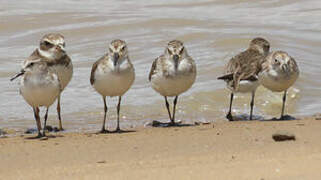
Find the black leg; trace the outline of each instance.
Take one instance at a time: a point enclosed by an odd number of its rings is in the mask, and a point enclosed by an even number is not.
[[[229,111],[227,115],[226,114],[226,118],[230,121],[233,121],[233,118],[231,113],[232,109],[232,104],[234,95],[235,94],[231,93],[230,98],[230,102]]]
[[[33,109],[34,111],[34,115],[36,122],[38,131],[38,135],[37,138],[38,138],[42,137],[41,130],[41,124],[39,114],[39,108],[38,107],[34,107]]]
[[[164,96],[165,100],[166,107],[168,112],[170,121],[172,121],[172,118],[171,113],[169,108],[169,104],[167,98],[167,96]]]
[[[284,113],[285,107],[286,98],[287,90],[285,90],[284,93],[283,98],[283,102],[281,115],[280,119],[281,121],[284,117]]]
[[[119,96],[119,99],[117,107],[117,125],[116,132],[121,132],[119,121],[120,114],[119,116],[120,112],[121,98],[121,96]]]
[[[178,96],[176,96],[173,103],[174,104],[173,109],[173,116],[171,120],[171,125],[175,125],[175,119],[176,107]]]
[[[60,95],[59,93],[57,100],[57,111],[59,123],[59,130],[62,131],[63,131],[62,123],[61,116],[61,112],[60,99]]]
[[[44,119],[44,125],[43,132],[43,136],[47,136],[45,135],[47,120],[49,107],[47,107],[46,112]]]
[[[104,96],[102,96],[104,104],[104,118],[102,128],[103,129],[99,132],[102,133],[107,133],[107,130],[105,128],[106,116],[108,108],[107,109],[106,101],[106,97]]]
[[[254,103],[255,91],[253,91],[252,94],[252,99],[250,105],[251,106],[250,113],[250,120],[252,120],[253,112]]]

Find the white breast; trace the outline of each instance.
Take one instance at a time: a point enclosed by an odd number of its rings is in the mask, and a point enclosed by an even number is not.
[[[259,73],[259,80],[262,85],[267,88],[271,90],[271,91],[280,92],[287,90],[288,88],[294,84],[298,76],[298,73],[292,73],[287,75],[285,74],[281,74],[273,70],[269,70],[271,71],[264,71]]]
[[[192,64],[185,62],[187,61],[182,61],[179,66],[177,72],[175,72],[174,67],[173,65],[169,63],[167,67],[170,68],[167,70],[168,74],[163,74],[162,70],[156,71],[158,72],[151,77],[151,84],[153,89],[163,96],[177,96],[182,93],[186,91],[192,86],[195,81],[196,77],[196,71],[192,71],[191,72]]]
[[[192,86],[194,82],[196,77],[196,73],[194,73],[187,75],[180,75],[172,77],[168,77],[162,76],[161,72],[160,74],[156,74],[152,77],[151,82],[152,88],[163,96],[176,96],[186,91]]]
[[[47,77],[31,76],[26,79],[24,76],[21,80],[20,92],[28,104],[33,107],[45,106],[48,107],[52,104],[53,104],[55,100],[60,92],[60,87],[59,83],[58,78],[55,74],[52,78],[48,76]]]
[[[133,68],[131,68],[123,69],[118,72],[108,70],[104,69],[99,66],[97,67],[95,74],[95,81],[93,85],[93,86],[97,92],[104,96],[121,96],[126,93],[133,83],[135,78],[135,73]]]

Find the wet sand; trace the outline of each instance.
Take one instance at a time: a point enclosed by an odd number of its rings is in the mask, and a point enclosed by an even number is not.
[[[2,179],[239,179],[254,179],[258,180],[283,179],[299,180],[306,179],[321,179],[321,119],[312,117],[289,121],[264,121],[222,122],[196,126],[165,128],[149,128],[135,129],[135,132],[119,134],[69,133],[50,133],[51,137],[46,140],[27,139],[33,135],[25,135],[21,137],[14,137],[0,138],[0,174]],[[275,142],[272,138],[272,134],[280,131],[295,134],[296,140],[292,141]]]

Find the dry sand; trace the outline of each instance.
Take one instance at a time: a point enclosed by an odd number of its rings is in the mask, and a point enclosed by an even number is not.
[[[263,122],[253,121],[217,123],[190,127],[154,128],[139,129],[135,132],[120,134],[107,134],[99,135],[87,133],[51,133],[52,137],[47,140],[35,140],[25,139],[30,136],[0,138],[0,179],[210,179],[227,180],[232,179],[245,180],[265,180],[278,179],[283,180],[287,179],[296,180],[316,180],[321,179],[321,120],[311,117],[300,120]],[[271,135],[279,131],[284,131],[296,135],[296,141],[275,142]]]

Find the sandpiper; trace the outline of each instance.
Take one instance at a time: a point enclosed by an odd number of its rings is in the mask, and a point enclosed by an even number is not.
[[[118,96],[119,98],[117,109],[117,127],[115,132],[121,132],[119,121],[119,117],[121,100],[122,96],[126,93],[133,83],[135,79],[135,73],[134,68],[129,58],[127,45],[125,41],[117,39],[111,42],[109,46],[109,51],[102,57],[93,64],[91,72],[90,83],[98,93],[102,95],[103,100],[104,104],[104,118],[101,133],[105,133],[109,132],[107,127],[105,129],[106,115],[108,109],[106,103],[106,96]]]
[[[24,61],[23,65],[25,66],[26,64],[35,60],[41,59],[43,61],[47,62],[47,65],[55,70],[61,83],[62,90],[61,93],[70,81],[72,77],[73,71],[73,67],[72,62],[68,55],[66,54],[65,47],[65,42],[64,38],[61,34],[55,33],[51,33],[44,36],[43,36],[40,42],[40,46],[33,52],[29,58]],[[61,111],[60,98],[61,94],[58,95],[57,110],[59,122],[59,130],[63,130],[61,116]]]
[[[53,70],[48,67],[46,62],[45,62],[40,59],[31,62],[27,62],[20,72],[11,79],[11,81],[22,75],[20,86],[20,92],[26,101],[33,109],[38,131],[38,138],[45,136],[46,122],[47,120],[49,107],[51,106],[59,95],[61,91],[61,84],[58,78],[58,75]],[[39,113],[39,107],[44,106],[46,107],[46,113],[44,119],[44,124],[43,133],[41,133],[41,125]]]
[[[285,119],[286,119],[286,116],[284,116],[284,112],[286,99],[287,89],[293,85],[297,79],[299,75],[299,69],[296,62],[294,58],[293,58],[287,53],[283,51],[274,51],[276,52],[271,52],[266,58],[266,59],[262,65],[262,69],[260,73],[259,74],[259,80],[262,85],[268,89],[274,92],[280,92],[284,91],[283,100],[282,110],[281,113],[280,120]]]
[[[196,77],[196,66],[194,60],[188,54],[186,49],[181,41],[175,40],[170,41],[165,49],[165,53],[154,60],[149,74],[149,80],[151,83],[152,88],[165,98],[165,102],[167,110],[169,115],[170,123],[168,123],[168,126],[175,126],[175,115],[177,100],[179,95],[186,91],[192,86],[195,81]],[[175,97],[173,104],[173,116],[171,113],[168,102],[167,97]]]
[[[261,67],[261,63],[263,62],[265,57],[267,56],[269,52],[270,46],[269,42],[262,38],[259,37],[252,39],[248,48],[248,49],[240,53],[234,57],[230,59],[225,69],[225,75],[218,77],[218,79],[224,80],[227,84],[227,88],[231,90],[229,111],[226,117],[228,120],[233,121],[233,117],[231,112],[232,110],[232,105],[234,94],[238,92],[242,93],[246,93],[250,92],[252,95],[250,106],[251,106],[250,113],[250,120],[252,120],[255,93],[257,88],[259,85],[258,77],[257,76],[259,72]]]

